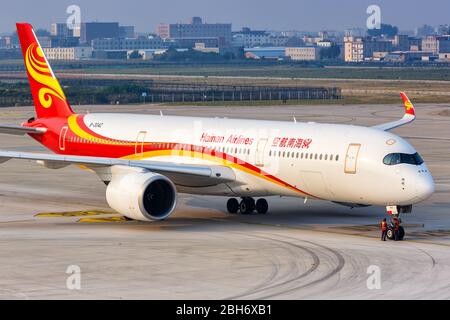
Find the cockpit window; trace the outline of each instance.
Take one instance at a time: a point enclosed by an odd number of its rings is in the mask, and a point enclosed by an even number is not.
[[[393,153],[386,155],[383,160],[384,165],[395,165],[404,163],[405,164],[417,165],[421,165],[424,161],[418,153],[411,154],[399,153]]]

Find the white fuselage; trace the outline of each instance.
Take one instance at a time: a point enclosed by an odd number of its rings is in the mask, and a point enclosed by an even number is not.
[[[226,165],[233,168],[237,178],[236,182],[217,186],[197,188],[177,186],[180,192],[199,194],[237,196],[262,196],[275,195],[308,197],[353,204],[376,205],[410,205],[428,198],[434,190],[434,183],[425,163],[418,165],[407,164],[387,165],[383,163],[383,158],[389,153],[401,153],[412,154],[416,152],[412,146],[397,135],[377,129],[350,125],[288,122],[188,117],[111,114],[89,114],[84,117],[84,124],[97,134],[113,139],[132,141],[136,142],[135,154],[136,158],[183,163],[215,164]],[[144,143],[175,143],[182,146],[186,145],[186,152],[163,152],[143,153],[140,146]],[[217,156],[212,156],[206,152],[197,152],[191,150],[189,146],[205,147]],[[224,154],[218,157],[219,152]]]

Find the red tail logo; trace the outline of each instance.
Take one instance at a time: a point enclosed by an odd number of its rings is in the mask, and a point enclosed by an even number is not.
[[[400,94],[404,103],[405,111],[405,113],[410,115],[415,116],[415,112],[414,107],[412,103],[405,93],[403,92],[400,93]]]
[[[24,23],[18,23],[16,24],[29,81],[37,116],[38,118],[59,117],[68,117],[73,113],[63,91],[50,66],[39,44],[31,25]]]

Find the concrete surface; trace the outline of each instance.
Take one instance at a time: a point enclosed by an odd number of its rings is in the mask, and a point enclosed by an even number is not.
[[[97,212],[110,211],[105,200],[105,187],[96,176],[73,167],[56,170],[45,169],[32,162],[10,161],[0,166],[0,298],[25,299],[49,298],[54,299],[132,299],[222,299],[226,298],[259,299],[303,299],[375,298],[382,299],[450,299],[450,126],[449,107],[442,105],[432,106],[418,105],[418,119],[414,124],[397,129],[396,133],[408,138],[425,159],[436,181],[437,191],[428,201],[414,207],[412,214],[401,216],[408,232],[404,242],[380,242],[375,224],[384,216],[384,209],[377,207],[350,209],[329,203],[309,201],[305,204],[299,199],[269,198],[271,214],[243,216],[225,214],[225,199],[218,197],[206,197],[182,195],[176,213],[166,221],[145,223],[127,222],[81,223],[78,216],[48,217],[35,214],[88,211]],[[155,106],[75,106],[76,111],[115,111],[159,114],[160,109],[166,114],[237,117],[292,121],[293,114],[300,121],[308,121],[372,125],[400,118],[403,108],[395,106],[298,106],[225,108],[221,107]],[[27,137],[0,135],[0,149],[42,152],[42,148]],[[0,123],[17,124],[34,115],[32,108],[0,108]],[[71,264],[81,267],[81,290],[70,290],[66,288],[67,269]],[[380,267],[381,289],[368,290],[367,283],[369,266]]]

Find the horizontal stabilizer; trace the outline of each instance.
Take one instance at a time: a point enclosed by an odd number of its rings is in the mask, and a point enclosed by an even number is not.
[[[42,134],[46,132],[48,130],[45,128],[34,128],[21,126],[9,125],[0,125],[0,133],[7,134],[15,135],[36,134]]]

